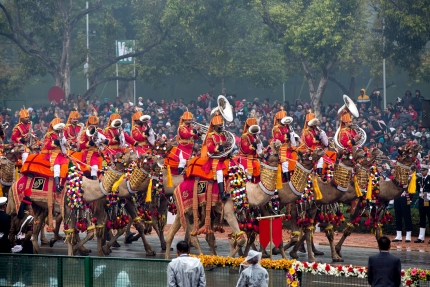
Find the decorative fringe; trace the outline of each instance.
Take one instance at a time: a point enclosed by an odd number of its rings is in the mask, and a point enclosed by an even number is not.
[[[173,183],[171,169],[169,164],[167,167],[167,182],[166,187],[172,188],[174,187]]]
[[[3,197],[4,196],[2,188],[2,184],[0,184],[0,197]]]
[[[197,189],[199,180],[197,179],[195,179],[193,188],[193,192],[192,207],[194,223],[193,224],[193,229],[190,233],[191,236],[197,236],[198,234],[199,219],[198,212],[198,196]],[[187,230],[186,227],[185,230]]]
[[[146,200],[144,201],[148,202],[152,202],[152,179],[151,177],[148,185],[148,187],[146,196]]]
[[[372,200],[372,188],[373,190],[372,183],[372,178],[370,175],[369,177],[367,190],[366,199],[368,200]]]
[[[204,234],[208,234],[213,233],[212,229],[211,228],[211,219],[212,199],[212,188],[214,183],[210,184],[209,183],[208,189],[206,195],[206,205],[205,222],[203,227],[199,230],[199,234],[204,233]]]
[[[115,192],[116,192],[120,184],[123,180],[124,178],[124,173],[119,179],[119,180],[115,182],[112,188],[112,191]]]
[[[410,194],[414,194],[416,191],[416,171],[414,171],[411,178],[408,188],[408,193]]]
[[[317,200],[321,200],[323,197],[318,184],[318,176],[316,175],[314,175],[313,180],[313,187],[315,194],[315,199]]]
[[[357,177],[358,176],[354,175],[354,185],[357,197],[361,197],[362,195],[362,193],[358,183]]]
[[[283,186],[282,185],[282,169],[281,165],[278,165],[277,176],[276,188],[277,190],[281,190]]]
[[[16,167],[15,172],[15,180],[18,181],[19,177],[18,167]]]

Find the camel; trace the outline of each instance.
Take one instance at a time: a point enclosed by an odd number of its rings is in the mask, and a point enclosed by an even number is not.
[[[101,182],[98,180],[93,180],[83,177],[82,181],[85,188],[83,195],[84,200],[88,203],[90,203],[105,197],[105,191],[100,187],[103,186],[105,190],[111,190],[114,182],[107,183],[103,178]],[[135,160],[135,153],[127,153],[122,156],[122,162],[116,162],[113,167],[112,165],[107,172],[118,179],[131,161]],[[95,235],[92,233],[88,233],[86,237],[83,241],[80,241],[78,232],[73,232],[69,231],[69,237],[79,242],[73,247],[70,239],[69,242],[68,254],[73,255],[78,251],[82,252],[85,254],[89,252],[82,249],[84,243],[91,239]],[[43,224],[39,217],[35,221],[39,223],[34,226],[32,243],[34,248],[34,253],[39,254],[40,252],[40,248],[38,244],[38,236]],[[59,202],[54,201],[53,206],[54,212],[61,213],[65,212],[63,218],[69,218],[71,211],[65,202],[65,206],[60,206]],[[38,208],[47,209],[48,207],[46,200],[34,200],[33,203],[34,208]],[[9,197],[11,201],[8,201],[8,207],[15,211],[15,203],[12,195]],[[70,216],[71,221],[70,226],[75,226],[75,220],[74,216]],[[15,183],[12,187],[12,193],[17,193]],[[59,229],[59,224],[56,225]],[[119,158],[121,155],[117,154]],[[126,189],[125,192],[129,193]]]
[[[278,141],[270,143],[271,152],[267,159],[268,165],[262,163],[261,166],[262,170],[266,169],[267,173],[270,174],[270,178],[272,178],[272,182],[265,182],[267,179],[262,178],[261,184],[264,186],[269,186],[275,188],[274,185],[273,179],[276,179],[279,158],[278,154],[280,145]],[[269,192],[264,191],[259,184],[254,184],[247,181],[246,186],[248,201],[250,207],[260,206],[266,204],[273,195]],[[232,229],[233,237],[238,234],[241,234],[237,220],[234,211],[232,198],[229,198],[224,205],[224,209],[222,210],[223,205],[219,204],[213,207],[218,214],[222,214],[224,211],[224,218]],[[170,247],[174,237],[181,225],[179,214],[166,235],[167,242],[166,247],[166,259],[170,259]],[[209,242],[208,242],[211,247],[212,252],[216,254],[213,239],[208,235]],[[203,254],[197,239],[194,244],[200,254]],[[189,225],[190,226],[189,222],[193,219],[188,212],[185,217],[186,219],[189,215],[192,219],[187,222],[187,226],[183,226],[186,231]],[[229,256],[234,256],[238,249],[238,247],[230,252]],[[200,223],[204,221],[202,218],[199,218]],[[198,224],[197,222],[193,222],[193,224]],[[175,199],[176,201],[181,199]]]
[[[382,202],[387,202],[400,196],[404,190],[404,189],[407,184],[402,177],[400,173],[396,173],[394,180],[386,181],[379,181],[380,186],[379,201]],[[399,155],[397,159],[398,164],[408,170],[412,170],[412,166],[415,164],[414,159],[421,149],[421,145],[413,145],[411,146],[405,146],[399,149]],[[334,248],[336,253],[341,259],[341,249],[342,245],[346,239],[352,232],[354,228],[353,224],[349,223],[345,229],[341,238]],[[357,204],[352,204],[350,216],[350,221],[352,221],[360,215],[363,210],[357,207]],[[343,203],[351,203],[357,198],[350,194],[345,194],[339,201]],[[372,157],[377,157],[382,155],[373,149],[372,153]],[[371,163],[362,162],[363,167],[368,169],[371,165]],[[376,229],[376,237],[379,238],[380,234],[380,229]],[[385,211],[385,209],[381,209],[380,211]]]

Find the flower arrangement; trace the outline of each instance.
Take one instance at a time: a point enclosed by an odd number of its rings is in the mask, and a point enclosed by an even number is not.
[[[312,176],[313,178],[312,172],[310,175],[309,173],[307,180],[307,184],[302,194],[300,199],[296,200],[296,204],[304,203],[305,202],[309,202],[314,200],[313,187]]]
[[[402,285],[405,286],[415,287],[420,286],[419,283],[421,281],[430,281],[430,270],[421,269],[417,268],[410,268],[405,271],[406,270],[402,270],[401,275]]]
[[[79,170],[73,165],[69,167],[68,171],[66,187],[66,191],[67,203],[70,209],[73,210],[87,209],[88,207],[83,197],[83,180],[82,182],[83,175],[82,171]]]
[[[244,262],[245,258],[241,257],[236,258],[230,257],[226,257],[210,255],[189,255],[192,257],[198,258],[201,262],[203,266],[211,266],[234,267],[238,267]],[[278,260],[262,259],[261,261],[261,265],[263,268],[272,269],[289,270],[292,266],[296,260],[290,260],[282,259]]]

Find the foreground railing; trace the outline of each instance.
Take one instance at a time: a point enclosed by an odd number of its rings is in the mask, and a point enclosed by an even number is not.
[[[121,287],[135,286],[156,287],[166,286],[167,278],[166,270],[169,260],[153,259],[110,258],[96,257],[73,257],[53,255],[0,254],[0,286],[25,286],[30,285],[34,287],[67,287],[72,286],[83,287],[104,286]],[[269,286],[305,286],[309,287],[316,286],[320,287],[331,286],[368,286],[366,268],[362,267],[342,266],[333,266],[329,264],[304,263],[291,260],[273,260],[263,259],[262,264],[268,270],[270,279]],[[205,267],[205,271],[208,287],[235,287],[239,276],[239,266],[243,259],[238,259],[209,256],[201,256],[200,259]],[[403,286],[427,286],[424,281],[419,285],[420,280],[424,280],[430,275],[429,271],[410,269],[404,272],[403,281]]]

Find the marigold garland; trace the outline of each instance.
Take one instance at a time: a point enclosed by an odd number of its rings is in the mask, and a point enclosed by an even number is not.
[[[208,255],[189,255],[192,257],[199,258],[203,266],[211,266],[234,267],[238,267],[245,261],[245,257],[232,258],[234,257],[227,257]],[[261,265],[263,268],[272,269],[289,270],[292,266],[295,260],[290,260],[282,259],[278,260],[262,259],[261,261]]]

